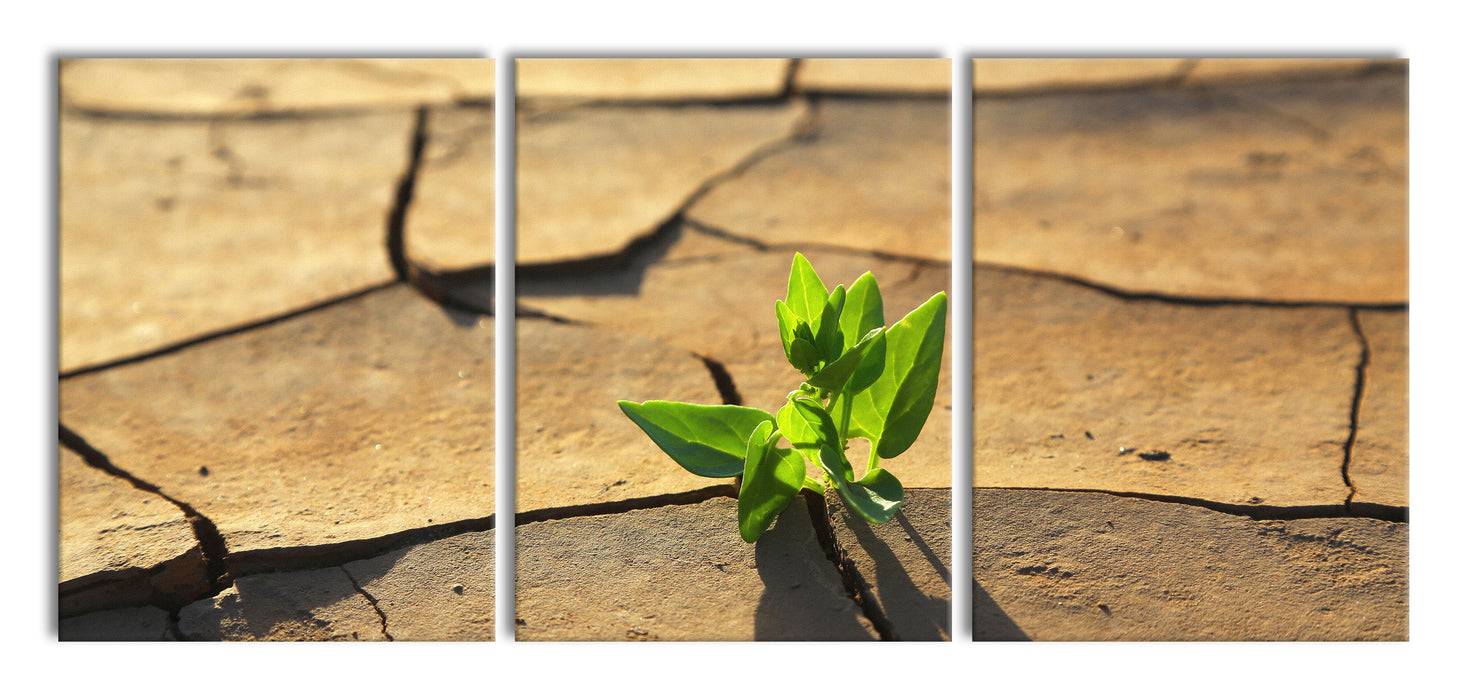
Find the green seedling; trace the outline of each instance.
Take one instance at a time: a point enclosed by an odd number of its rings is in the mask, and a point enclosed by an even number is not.
[[[731,405],[708,406],[665,401],[617,402],[623,412],[678,464],[694,474],[713,478],[742,477],[738,498],[738,516],[741,538],[751,543],[757,540],[803,487],[822,494],[832,487],[855,513],[874,524],[891,520],[905,498],[899,479],[878,465],[907,451],[917,438],[933,406],[944,341],[947,296],[941,291],[891,326],[885,325],[881,294],[871,272],[863,273],[849,288],[839,285],[828,291],[806,258],[797,252],[792,263],[786,298],[775,303],[777,325],[788,362],[806,377],[774,415],[757,408]],[[866,468],[859,479],[846,453],[852,438],[866,439],[870,448]],[[807,461],[819,469],[820,479],[806,477]]]

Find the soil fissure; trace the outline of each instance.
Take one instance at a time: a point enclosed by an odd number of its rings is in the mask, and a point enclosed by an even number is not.
[[[338,567],[346,576],[355,590],[365,598],[380,618],[382,634],[389,641],[395,641],[388,629],[388,622],[385,613],[380,606],[378,601],[371,594],[367,592],[345,567]]]
[[[830,563],[836,568],[848,597],[852,599],[872,625],[882,641],[899,641],[893,625],[872,595],[872,587],[865,580],[842,546],[835,532],[831,510],[842,507],[839,499],[828,500],[827,496],[802,489],[800,495],[804,497],[817,541]]]
[[[200,549],[210,590],[207,596],[213,596],[233,584],[234,577],[230,565],[229,554],[225,541],[214,523],[189,504],[174,498],[165,493],[157,486],[119,468],[105,455],[63,424],[59,424],[60,443],[83,459],[86,464],[113,477],[126,481],[134,488],[160,497],[179,509],[189,524]]]
[[[1369,342],[1361,325],[1359,310],[1352,307],[1349,311],[1349,318],[1352,329],[1360,345],[1360,355],[1355,371],[1355,378],[1348,434],[1343,446],[1341,473],[1343,480],[1349,491],[1344,504],[1347,510],[1353,510],[1353,503],[1358,491],[1350,476],[1350,469],[1353,452],[1358,433],[1361,410],[1365,388],[1367,370],[1369,366],[1371,355]]]
[[[1364,518],[1399,523],[1407,523],[1409,508],[1369,503],[1337,504],[1290,506],[1246,505],[1213,501],[1190,497],[1099,489],[1046,487],[973,487],[985,490],[1003,490],[1069,493],[1090,493],[1199,507],[1227,514],[1245,517],[1255,520],[1298,520],[1332,518]]]

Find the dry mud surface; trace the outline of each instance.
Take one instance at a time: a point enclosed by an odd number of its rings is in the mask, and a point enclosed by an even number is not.
[[[979,60],[974,74],[974,235],[971,280],[952,278],[949,61],[523,61],[518,62],[515,464],[515,514],[495,511],[493,326],[493,62],[320,60],[295,62],[75,61],[61,65],[59,635],[66,640],[494,640],[496,525],[515,530],[515,640],[953,640],[953,576],[972,575],[973,601],[957,601],[977,640],[1391,640],[1407,638],[1407,349],[1405,66],[1395,61]],[[972,297],[973,377],[955,372],[950,314],[938,398],[920,440],[889,466],[908,489],[901,514],[877,527],[807,492],[752,546],[738,538],[734,480],[697,478],[671,463],[614,405],[618,398],[777,407],[800,379],[781,354],[773,309],[798,250],[831,286],[875,273],[891,320],[939,291]],[[972,572],[952,570],[954,505],[973,518]],[[953,483],[953,421],[972,423],[972,483]],[[953,384],[972,387],[973,407],[952,405]]]

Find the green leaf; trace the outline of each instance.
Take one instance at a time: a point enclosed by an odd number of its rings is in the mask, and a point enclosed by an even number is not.
[[[822,311],[818,326],[814,325],[812,330],[816,333],[815,345],[820,352],[822,362],[833,362],[843,353],[843,335],[839,320],[846,293],[843,286],[838,285],[832,292]]]
[[[798,336],[792,340],[790,361],[793,367],[808,377],[812,375],[820,360],[820,354],[813,342]],[[801,329],[806,328],[802,323]]]
[[[796,253],[792,263],[785,302],[798,319],[807,321],[812,327],[812,332],[816,331],[823,310],[827,304],[829,296],[825,287],[809,262],[802,254]]]
[[[738,517],[741,537],[747,542],[755,542],[781,512],[787,507],[790,500],[801,488],[805,480],[805,468],[803,458],[793,450],[774,446],[781,433],[774,431],[772,422],[762,422],[751,435],[747,447],[742,481],[738,497]]]
[[[872,468],[860,480],[853,482],[837,479],[836,486],[844,501],[865,520],[877,524],[885,523],[895,515],[905,498],[903,488],[899,480],[889,472],[880,468]]]
[[[881,294],[872,272],[865,272],[853,283],[847,292],[840,316],[840,324],[844,336],[853,346],[857,339],[863,338],[873,329],[885,326]]]
[[[841,438],[830,416],[817,400],[797,395],[789,398],[786,404],[776,413],[776,421],[780,431],[796,450],[812,463],[827,468],[840,468],[845,478],[849,480],[855,478],[852,468],[845,458]],[[839,462],[833,461],[829,465],[821,461],[820,451],[823,446],[831,448],[839,458]]]
[[[886,346],[883,371],[868,388],[851,396],[848,434],[869,439],[880,458],[891,459],[906,451],[917,438],[932,408],[942,356],[947,302],[945,293],[940,292],[885,331]],[[847,400],[843,395],[838,402]]]
[[[798,320],[783,300],[776,300],[776,309],[777,325],[786,357],[794,366],[795,362],[792,353],[792,343],[795,337],[795,330]]]
[[[833,392],[838,392],[842,390],[853,373],[862,363],[868,352],[878,341],[883,332],[882,328],[876,328],[833,362],[829,363],[808,380],[811,385]],[[880,364],[876,369],[880,372]]]
[[[737,476],[743,472],[749,436],[761,422],[776,420],[769,413],[756,408],[728,405],[709,406],[665,401],[648,401],[640,404],[627,401],[618,401],[618,406],[635,423],[666,453],[685,469],[697,475],[716,478]]]

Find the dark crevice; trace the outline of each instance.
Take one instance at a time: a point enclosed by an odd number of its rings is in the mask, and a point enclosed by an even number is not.
[[[686,222],[685,212],[715,187],[744,173],[760,161],[776,153],[799,144],[813,130],[814,106],[807,102],[807,112],[797,122],[790,132],[776,140],[757,147],[731,167],[708,178],[680,203],[670,216],[617,251],[601,255],[554,262],[515,265],[516,280],[533,280],[579,275],[610,270],[623,270],[651,265],[661,259],[670,245],[680,234]]]
[[[1063,273],[988,262],[977,262],[973,264],[976,275],[980,269],[1021,274],[1073,284],[1128,301],[1154,301],[1172,304],[1203,307],[1218,306],[1249,306],[1271,308],[1347,308],[1369,310],[1402,311],[1409,307],[1405,302],[1360,303],[1354,302],[1295,300],[1275,300],[1239,297],[1194,297],[1153,292],[1132,292]]]
[[[1352,307],[1349,311],[1349,317],[1352,329],[1360,345],[1360,355],[1355,371],[1355,378],[1348,435],[1344,443],[1341,470],[1342,478],[1349,491],[1344,503],[1347,510],[1353,510],[1353,501],[1358,492],[1350,476],[1350,469],[1353,452],[1358,433],[1360,416],[1366,381],[1366,375],[1370,360],[1370,346],[1361,324],[1359,310]]]
[[[515,305],[515,319],[532,319],[543,320],[562,325],[579,326],[593,326],[593,323],[559,316],[523,305],[517,301]]]
[[[775,251],[826,251],[870,257],[888,262],[904,262],[937,267],[947,267],[951,264],[946,260],[932,259],[834,244],[817,242],[795,243],[767,243],[755,238],[738,234],[697,219],[690,218],[685,221],[689,228],[701,234],[747,246],[762,252]]]
[[[651,264],[661,257],[676,238],[683,223],[683,218],[680,211],[644,235],[636,237],[620,250],[607,254],[560,261],[541,263],[517,264],[515,268],[516,281],[533,280],[583,275],[611,270],[623,270]]]
[[[770,246],[754,238],[740,235],[693,218],[688,218],[686,222],[687,226],[694,231],[704,235],[750,247],[761,252],[770,250]]]
[[[150,360],[186,349],[190,347],[225,337],[245,333],[363,297],[399,284],[394,281],[380,284],[264,319],[254,321],[189,338],[142,353],[97,364],[84,366],[60,373],[59,379],[63,380]]]
[[[161,111],[155,112],[137,112],[70,105],[62,105],[61,110],[64,114],[86,119],[131,122],[178,122],[182,123],[247,122],[281,122],[285,121],[338,119],[358,117],[368,115],[401,112],[400,108],[347,107],[312,109],[286,109],[264,112],[232,113],[181,113]]]
[[[346,576],[355,590],[365,598],[380,618],[382,635],[389,641],[395,641],[388,629],[388,622],[385,613],[381,608],[377,599],[367,592],[345,567],[338,567]]]
[[[232,585],[234,577],[226,543],[214,524],[190,505],[165,494],[157,486],[147,482],[115,466],[108,457],[63,424],[59,424],[59,435],[60,443],[83,459],[86,464],[109,475],[126,481],[135,488],[162,498],[182,511],[200,547],[211,596]]]
[[[802,66],[803,60],[799,58],[791,58],[787,64],[785,76],[783,82],[783,97],[788,100],[794,98],[797,93],[797,77]]]
[[[495,515],[487,516],[399,531],[373,538],[326,544],[235,552],[231,556],[231,567],[237,577],[261,573],[339,566],[353,561],[372,558],[401,548],[429,543],[470,532],[485,532],[495,528]]]
[[[456,291],[467,282],[483,282],[485,278],[492,284],[492,266],[449,272],[436,272],[414,262],[408,256],[406,250],[406,229],[408,213],[413,202],[417,180],[422,169],[426,146],[429,139],[427,124],[428,108],[420,105],[415,112],[415,119],[410,141],[408,162],[398,182],[394,201],[388,213],[386,224],[385,246],[391,268],[399,281],[406,282],[426,298],[445,309],[473,315],[493,315],[492,303],[487,307],[483,304],[462,298]]]
[[[742,398],[730,374],[724,365],[716,360],[702,355],[696,355],[705,365],[715,383],[725,405],[743,405]]]
[[[855,565],[846,554],[836,536],[832,521],[831,509],[842,507],[840,499],[829,495],[818,494],[804,488],[800,493],[804,498],[815,532],[816,538],[826,557],[837,570],[847,594],[857,605],[883,641],[899,641],[893,625],[871,594],[872,588],[864,579]]]
[[[409,152],[409,161],[404,172],[398,182],[395,199],[387,217],[386,244],[390,264],[399,281],[409,281],[413,271],[406,255],[404,236],[407,213],[413,199],[415,185],[427,138],[426,131],[427,108],[419,107],[416,111]]]
[[[1409,508],[1370,503],[1338,504],[1291,506],[1245,505],[1213,501],[1197,498],[1168,495],[1098,489],[1039,487],[975,487],[975,490],[1001,490],[1069,493],[1090,493],[1199,507],[1226,514],[1247,517],[1254,520],[1296,520],[1353,517],[1400,523],[1408,522]]]
[[[598,503],[544,508],[517,513],[514,520],[515,526],[546,521],[580,517],[615,514],[674,505],[687,505],[699,503],[721,497],[738,498],[738,489],[730,483],[706,487],[692,491]]]

